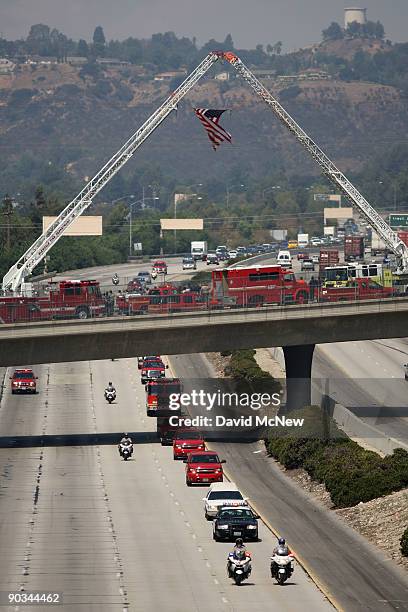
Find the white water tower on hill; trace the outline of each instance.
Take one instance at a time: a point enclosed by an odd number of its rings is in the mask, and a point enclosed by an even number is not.
[[[364,25],[367,21],[366,13],[367,9],[363,8],[352,7],[344,9],[345,21],[345,28],[347,29],[348,25],[354,21],[360,24]]]

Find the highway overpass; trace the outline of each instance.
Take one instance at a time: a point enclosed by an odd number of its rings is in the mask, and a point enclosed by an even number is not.
[[[146,354],[179,354],[213,352],[235,349],[282,346],[285,353],[287,378],[300,381],[288,394],[292,406],[303,404],[305,396],[310,398],[310,378],[313,352],[315,344],[319,344],[348,341],[408,337],[408,298],[398,298],[393,300],[363,301],[354,303],[318,304],[173,314],[167,315],[104,318],[84,321],[55,321],[26,324],[3,325],[0,329],[0,366],[96,360],[111,358],[123,358]]]

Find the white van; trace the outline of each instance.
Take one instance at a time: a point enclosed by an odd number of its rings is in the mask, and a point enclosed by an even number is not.
[[[280,250],[278,253],[277,259],[277,263],[283,265],[291,266],[292,260],[291,253],[287,250]]]
[[[205,503],[204,505],[205,519],[210,520],[216,516],[220,508],[224,506],[232,507],[233,506],[248,506],[248,501],[239,490],[235,483],[229,482],[223,482],[221,483],[213,483],[210,488],[207,494],[203,499]]]

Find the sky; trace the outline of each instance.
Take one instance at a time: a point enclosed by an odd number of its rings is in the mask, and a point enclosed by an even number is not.
[[[43,23],[56,28],[72,38],[91,40],[95,26],[102,25],[107,39],[123,39],[127,37],[146,38],[157,32],[173,31],[179,36],[196,37],[199,45],[211,39],[222,40],[230,32],[236,48],[252,48],[257,44],[273,44],[279,40],[283,42],[283,51],[291,51],[321,40],[321,30],[334,21],[344,24],[344,6],[366,7],[368,19],[382,22],[385,28],[386,36],[395,42],[406,42],[408,38],[408,0],[365,0],[361,3],[344,0],[205,0],[84,0],[0,0],[0,33],[4,38],[13,39],[26,36],[32,24]]]

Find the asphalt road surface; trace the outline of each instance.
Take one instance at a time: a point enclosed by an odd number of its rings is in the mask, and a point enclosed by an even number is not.
[[[348,611],[408,610],[408,577],[377,549],[348,527],[331,512],[322,507],[286,477],[266,455],[263,442],[255,443],[212,443],[211,447],[217,450],[227,461],[227,469],[229,474],[255,504],[260,512],[279,533],[284,535],[297,555],[304,559],[308,568],[324,587],[324,592],[329,593],[339,608]],[[185,388],[189,384],[188,379],[208,378],[213,374],[208,362],[201,355],[171,356],[172,370],[184,380]]]
[[[249,545],[254,558],[252,577],[238,588],[225,575],[226,556],[233,544],[213,542],[210,523],[204,519],[202,498],[208,488],[187,488],[184,481],[184,464],[172,461],[172,449],[150,441],[157,422],[145,416],[144,393],[135,359],[126,360],[73,363],[37,367],[39,394],[30,396],[11,395],[7,384],[0,406],[0,498],[1,510],[0,533],[0,591],[31,591],[62,592],[64,604],[61,609],[74,612],[99,610],[109,612],[128,610],[140,612],[247,611],[311,612],[328,610],[332,607],[298,564],[292,579],[282,588],[269,577],[269,557],[277,540],[264,525],[260,526],[260,541]],[[136,440],[134,458],[126,463],[119,458],[116,444],[125,430]],[[108,406],[103,397],[103,390],[110,379],[118,390],[117,402]],[[36,436],[43,436],[44,446],[39,446]],[[96,434],[105,444],[95,444]],[[18,436],[28,436],[21,445]],[[49,606],[37,606],[45,611]]]
[[[369,341],[337,343],[317,346],[314,353],[312,374],[315,381],[315,387],[323,390],[339,403],[352,410],[359,418],[380,430],[386,435],[408,443],[408,382],[404,378],[403,364],[408,363],[408,342],[405,338]],[[314,394],[314,399],[318,401],[319,394]]]

